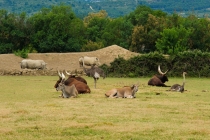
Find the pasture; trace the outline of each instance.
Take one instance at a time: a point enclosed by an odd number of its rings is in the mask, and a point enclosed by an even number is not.
[[[112,78],[100,79],[97,83],[97,89],[94,89],[94,85],[93,78],[85,77],[92,91],[91,94],[79,94],[79,98],[64,99],[58,97],[61,92],[57,92],[54,88],[54,83],[58,80],[58,76],[0,76],[1,87],[0,94],[0,120],[0,139],[13,139],[17,140],[28,139],[32,140],[43,139],[61,139],[65,140],[67,139],[96,140],[100,139],[109,140],[115,139],[124,140],[132,139],[133,140],[146,139],[150,140],[177,139],[209,139],[210,135],[210,95],[209,79],[188,78],[186,75],[186,82],[185,89],[185,93],[165,91],[170,87],[155,87],[147,86],[147,81],[151,78]],[[137,83],[140,82],[140,86],[135,99],[124,99],[120,98],[116,99],[107,98],[104,96],[105,92],[115,87],[120,87]],[[169,78],[169,82],[166,82],[166,85],[172,85],[176,83],[182,84],[182,78]]]

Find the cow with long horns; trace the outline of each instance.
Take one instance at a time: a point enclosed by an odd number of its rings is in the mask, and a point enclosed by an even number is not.
[[[164,73],[161,71],[160,66],[159,64],[158,69],[158,71],[160,75],[155,75],[148,81],[148,85],[155,86],[157,86],[168,87],[164,84],[167,80],[168,82],[168,79],[166,75],[166,74],[168,71],[168,70]]]
[[[90,93],[91,91],[89,87],[86,83],[87,83],[86,80],[81,77],[78,78],[69,76],[68,79],[65,80],[65,76],[62,72],[61,74],[58,70],[59,79],[56,83],[54,87],[57,89],[55,90],[58,90],[58,86],[60,82],[64,81],[64,83],[66,86],[70,86],[74,84],[79,94],[80,93]],[[84,82],[80,81],[78,81],[82,79],[86,81]]]

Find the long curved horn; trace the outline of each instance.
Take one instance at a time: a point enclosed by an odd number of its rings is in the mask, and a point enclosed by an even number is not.
[[[62,72],[62,79],[65,79],[65,76]]]
[[[168,70],[164,73],[161,71],[160,66],[159,64],[158,67],[158,72],[162,75],[166,74]]]
[[[67,75],[71,75],[72,74],[68,73],[65,69],[65,71]]]
[[[61,73],[57,70],[59,77],[62,78],[62,77]]]

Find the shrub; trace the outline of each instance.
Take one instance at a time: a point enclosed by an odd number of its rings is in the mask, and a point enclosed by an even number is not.
[[[23,58],[28,58],[28,56],[29,50],[25,49],[21,49],[23,50],[18,50],[13,53],[17,56],[19,56]]]

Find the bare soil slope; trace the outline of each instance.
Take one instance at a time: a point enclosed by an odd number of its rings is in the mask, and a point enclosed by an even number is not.
[[[39,59],[43,60],[47,63],[47,67],[48,69],[52,69],[53,71],[62,70],[73,70],[78,69],[76,70],[81,70],[81,68],[79,66],[78,59],[82,56],[93,56],[98,57],[102,65],[104,63],[108,65],[116,58],[120,56],[120,57],[124,57],[126,59],[138,55],[138,53],[135,53],[125,49],[121,47],[116,45],[112,45],[105,48],[94,51],[89,52],[69,53],[30,53],[28,59]],[[0,70],[21,70],[20,65],[20,63],[23,58],[16,56],[13,54],[1,54],[0,57]]]

